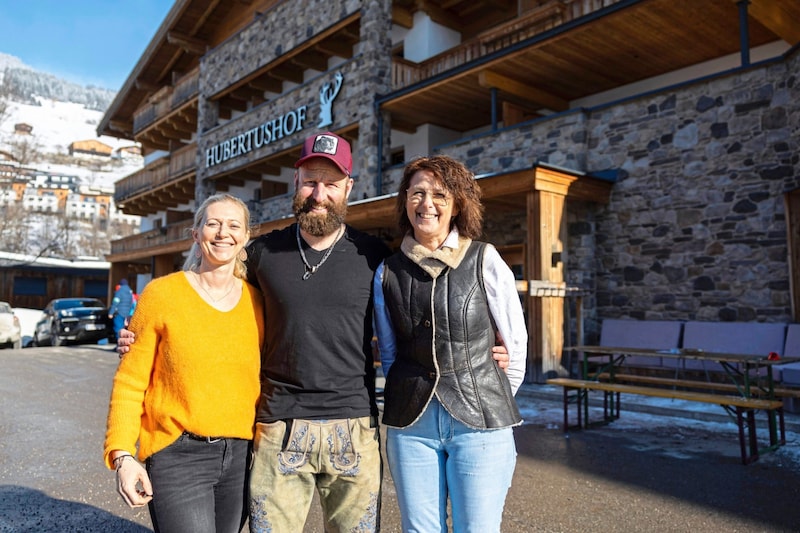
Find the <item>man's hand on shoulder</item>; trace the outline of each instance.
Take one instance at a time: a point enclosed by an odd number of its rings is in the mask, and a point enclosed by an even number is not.
[[[135,342],[135,334],[131,331],[125,328],[123,328],[119,333],[117,341],[117,351],[120,358],[121,358],[130,351],[130,345]]]

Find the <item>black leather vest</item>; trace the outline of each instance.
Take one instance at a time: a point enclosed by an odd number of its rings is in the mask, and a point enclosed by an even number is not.
[[[386,260],[383,281],[385,299],[395,330],[398,352],[386,380],[383,422],[389,426],[404,427],[413,423],[423,412],[434,393],[445,408],[454,418],[471,427],[481,429],[509,427],[521,423],[521,418],[506,375],[493,359],[491,350],[495,343],[495,335],[483,284],[482,267],[485,243],[473,241],[460,265],[455,269],[447,268],[435,279],[402,253],[397,253]]]

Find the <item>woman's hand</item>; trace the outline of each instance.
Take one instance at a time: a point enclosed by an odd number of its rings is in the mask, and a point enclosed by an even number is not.
[[[117,483],[117,491],[128,505],[132,508],[142,507],[152,500],[153,496],[152,491],[152,486],[147,473],[144,467],[130,455],[126,455],[117,459],[119,462],[116,469]]]

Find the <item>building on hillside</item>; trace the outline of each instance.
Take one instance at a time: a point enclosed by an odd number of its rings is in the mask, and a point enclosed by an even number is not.
[[[33,126],[29,124],[25,123],[16,123],[14,126],[14,133],[18,135],[32,135]]]
[[[328,129],[353,143],[355,184],[347,219],[352,225],[398,244],[393,197],[404,163],[419,155],[445,153],[464,161],[479,178],[486,207],[485,238],[495,244],[520,278],[530,331],[530,380],[562,372],[562,346],[575,342],[579,324],[585,324],[587,341],[596,340],[599,321],[608,317],[790,322],[796,320],[800,301],[800,269],[795,267],[800,249],[800,82],[800,3],[795,0],[675,2],[671,0],[560,0],[492,1],[349,0],[316,4],[312,11],[302,0],[231,2],[176,1],[100,123],[98,133],[141,143],[145,167],[116,183],[115,201],[127,213],[144,216],[142,234],[111,242],[112,278],[161,276],[179,268],[190,243],[186,230],[196,205],[215,191],[227,191],[248,201],[259,233],[290,224],[294,166],[305,136]],[[583,295],[579,322],[572,303],[569,288]]]
[[[99,157],[106,158],[111,156],[113,151],[112,147],[95,139],[76,141],[69,144],[68,149],[69,155],[78,157],[82,156]]]
[[[71,191],[77,191],[81,181],[79,177],[75,175],[67,175],[37,170],[35,170],[32,177],[29,180],[29,184],[32,188],[43,189],[49,189]]]
[[[114,150],[111,156],[114,159],[128,159],[139,160],[142,156],[141,147],[137,145],[126,146],[120,147]]]
[[[9,302],[11,306],[35,309],[43,309],[51,299],[66,297],[94,297],[108,303],[110,263],[96,259],[69,260],[38,257],[0,251],[0,300]]]

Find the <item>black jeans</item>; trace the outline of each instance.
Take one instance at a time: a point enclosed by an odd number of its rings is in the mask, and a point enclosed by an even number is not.
[[[153,499],[149,504],[150,516],[156,533],[236,533],[240,531],[246,518],[245,498],[247,487],[248,464],[251,442],[246,440],[229,438],[209,443],[184,434],[171,445],[148,458],[146,464],[153,487]]]

